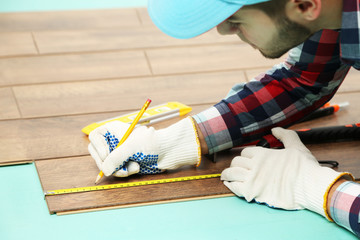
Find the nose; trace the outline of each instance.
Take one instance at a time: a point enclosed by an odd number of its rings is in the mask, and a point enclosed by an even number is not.
[[[239,31],[238,25],[229,23],[228,21],[225,21],[217,25],[217,30],[219,34],[224,35],[228,35],[235,34],[239,33],[240,29]]]

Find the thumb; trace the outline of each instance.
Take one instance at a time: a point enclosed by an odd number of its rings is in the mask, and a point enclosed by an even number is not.
[[[117,148],[112,152],[110,153],[104,161],[101,166],[101,169],[105,175],[105,176],[109,176],[113,174],[116,170],[117,171],[124,166],[124,165],[127,161],[128,155],[124,153],[122,146]]]
[[[277,127],[272,129],[272,134],[277,138],[283,143],[285,148],[295,148],[299,150],[308,152],[309,151],[306,147],[301,141],[298,135],[295,131],[291,130],[289,130],[279,127]]]
[[[113,176],[118,177],[127,177],[133,174],[139,173],[140,169],[140,167],[138,163],[133,161],[130,161],[124,165],[120,170],[114,172],[113,175]]]

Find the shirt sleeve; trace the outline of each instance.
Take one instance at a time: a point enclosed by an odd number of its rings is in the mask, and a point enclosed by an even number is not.
[[[360,238],[360,226],[359,222],[360,202],[360,184],[354,182],[345,182],[338,186],[331,199],[330,207],[329,211],[331,216],[336,223],[352,232]]]
[[[247,83],[235,85],[226,98],[212,107],[194,116],[197,123],[205,138],[210,154],[226,149],[254,142],[270,132],[271,128],[278,126],[288,127],[329,101],[337,90],[351,67],[340,61],[339,38],[339,32],[332,30],[322,30],[311,37],[305,42],[290,51],[287,60],[283,63],[277,65],[265,73],[260,75]]]

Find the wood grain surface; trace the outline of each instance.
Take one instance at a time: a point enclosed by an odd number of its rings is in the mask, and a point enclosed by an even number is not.
[[[212,179],[196,180],[192,181],[153,185],[124,188],[100,191],[51,196],[46,196],[46,199],[50,213],[64,212],[99,208],[114,207],[126,207],[128,206],[154,204],[154,202],[175,201],[194,198],[222,195],[231,193],[222,183],[218,177]],[[88,186],[94,186],[94,176],[97,176],[98,170],[93,160],[89,157],[78,157],[80,158],[50,160],[44,161],[37,161],[36,165],[44,191],[64,188],[68,188]],[[217,173],[221,173],[221,171],[229,165],[231,152],[226,152],[221,155],[216,163],[204,158],[200,167],[185,167],[181,169],[161,174],[151,175],[135,175],[128,178],[116,178],[112,177],[104,178],[100,184],[107,184],[142,181],[185,176],[190,176]],[[74,169],[79,169],[80,166],[81,171],[74,174]]]

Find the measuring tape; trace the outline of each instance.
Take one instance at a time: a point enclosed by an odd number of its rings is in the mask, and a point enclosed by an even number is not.
[[[75,188],[63,189],[46,191],[44,194],[47,196],[66,194],[75,193],[86,192],[104,190],[131,187],[149,185],[178,182],[194,180],[198,180],[205,179],[220,177],[222,175],[220,174],[206,174],[208,175],[203,175],[191,176],[172,178],[164,179],[153,180],[134,182],[124,183],[114,184],[84,187]]]

